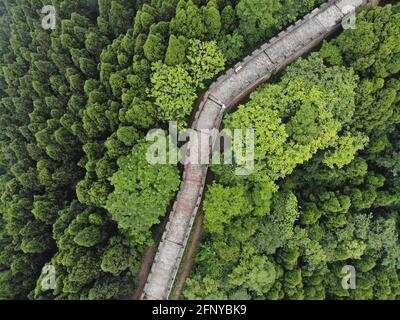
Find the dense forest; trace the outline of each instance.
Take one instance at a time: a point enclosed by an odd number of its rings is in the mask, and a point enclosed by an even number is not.
[[[1,21],[0,89],[1,99],[1,208],[0,299],[105,299],[130,297],[135,287],[135,279],[144,250],[152,243],[151,227],[159,222],[176,192],[180,180],[178,167],[150,166],[144,161],[145,135],[149,128],[166,126],[167,120],[177,120],[182,128],[186,124],[197,96],[209,80],[247,52],[251,47],[263,41],[319,3],[312,0],[300,5],[294,0],[270,0],[267,7],[263,1],[245,0],[232,2],[228,1],[155,0],[151,1],[111,0],[90,1],[78,0],[51,0],[57,14],[56,29],[44,30],[41,25],[41,9],[48,2],[37,0],[6,0],[0,3]],[[46,262],[56,267],[57,276],[56,290],[43,291],[41,287],[41,271]],[[130,214],[126,216],[125,206],[129,206]]]
[[[357,29],[349,29],[330,41],[325,42],[320,50],[300,59],[287,68],[276,83],[264,85],[252,94],[249,101],[225,118],[224,126],[228,128],[255,128],[255,147],[256,173],[248,177],[234,176],[233,166],[216,166],[212,169],[217,177],[207,192],[204,205],[205,215],[205,233],[184,293],[185,298],[199,299],[400,299],[400,253],[399,230],[400,188],[399,126],[400,120],[400,5],[383,7],[366,9],[357,16]],[[342,267],[352,264],[357,272],[357,285],[355,290],[346,290],[341,286]]]
[[[5,0],[0,2],[0,261],[0,299],[130,299],[137,285],[137,276],[146,249],[154,243],[152,232],[166,214],[181,181],[179,166],[172,165],[150,165],[145,158],[148,143],[144,138],[151,128],[168,129],[168,121],[178,121],[178,128],[186,128],[197,99],[214,78],[268,39],[324,1],[318,0]],[[224,121],[225,128],[256,128],[256,173],[247,177],[233,175],[234,166],[213,166],[214,182],[209,186],[204,202],[205,220],[203,237],[182,297],[192,299],[343,299],[400,299],[400,246],[399,242],[400,156],[399,132],[400,114],[400,5],[367,8],[358,15],[357,28],[344,31],[315,52],[291,65],[273,83],[265,85],[252,94],[249,101],[229,114]],[[358,271],[358,290],[346,291],[340,287],[341,269],[344,264],[354,265]],[[56,9],[56,28],[47,30],[42,27],[42,8],[50,3]],[[51,291],[42,287],[45,265],[55,266],[57,286]]]

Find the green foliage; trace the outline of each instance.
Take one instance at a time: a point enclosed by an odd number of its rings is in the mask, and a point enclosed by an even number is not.
[[[324,1],[316,0],[299,1],[293,0],[283,0],[285,1],[271,0],[266,1],[258,0],[240,0],[236,7],[236,11],[239,22],[238,30],[244,37],[247,43],[253,46],[263,40],[265,40],[273,35],[276,31],[280,30],[289,23],[295,21],[297,17],[310,11],[318,4],[322,3]]]
[[[364,149],[365,145],[369,142],[369,138],[366,136],[359,133],[355,135],[351,135],[350,133],[346,133],[346,135],[338,138],[333,147],[333,150],[326,153],[323,161],[327,166],[331,168],[334,166],[338,167],[340,169],[349,164],[355,159],[356,152],[360,150]]]
[[[131,297],[144,252],[152,240],[151,229],[165,214],[179,184],[178,168],[168,165],[151,165],[145,160],[149,144],[142,139],[150,128],[167,126],[169,120],[178,121],[180,128],[186,127],[195,101],[201,90],[228,65],[234,63],[322,1],[194,0],[132,1],[128,0],[52,1],[57,11],[57,29],[48,31],[42,29],[38,13],[41,2],[7,0],[0,3],[0,190],[0,299],[122,299]],[[347,30],[323,46],[320,51],[286,69],[281,78],[253,94],[248,103],[229,116],[223,125],[229,128],[256,128],[256,167],[253,177],[233,176],[234,166],[215,166],[216,182],[210,187],[205,200],[205,234],[183,296],[198,299],[398,299],[400,295],[398,272],[399,266],[398,220],[400,184],[398,180],[400,147],[398,129],[400,119],[399,6],[387,5],[379,8],[369,7],[357,16],[357,29]],[[354,264],[357,270],[357,290],[347,292],[340,287],[343,264]],[[47,262],[56,268],[56,289],[43,291],[41,269]]]
[[[196,97],[196,88],[204,88],[204,81],[210,79],[224,69],[224,59],[223,55],[215,42],[202,42],[198,40],[191,40],[188,44],[186,63],[173,65],[158,63],[153,64],[153,73],[151,79],[152,86],[150,95],[154,100],[160,111],[159,117],[164,120],[173,121],[178,121],[178,128],[184,128],[186,123],[186,119],[190,113]]]
[[[125,270],[131,266],[134,262],[136,258],[135,252],[130,246],[125,243],[122,238],[115,237],[110,239],[110,242],[106,249],[101,262],[101,268],[103,271],[118,275]]]
[[[242,287],[247,290],[252,291],[258,296],[261,297],[270,290],[275,280],[275,272],[274,265],[265,257],[258,256],[254,256],[249,259],[243,259],[239,264],[228,277],[229,281],[229,285],[237,287]]]
[[[189,62],[188,66],[188,70],[196,86],[204,90],[204,81],[213,78],[217,74],[224,69],[224,65],[225,59],[222,53],[219,49],[215,41],[207,42],[202,42],[198,40],[193,40],[189,42],[189,46],[187,58]]]
[[[185,124],[184,118],[191,112],[193,104],[196,98],[196,92],[190,75],[181,65],[171,66],[159,64],[154,64],[154,72],[151,79],[153,86],[151,92],[151,97],[155,99],[155,103],[160,109],[160,118],[171,121],[178,121],[180,127],[183,128]]]
[[[166,52],[165,61],[166,64],[172,66],[183,63],[186,61],[186,38],[181,36],[177,37],[173,34],[171,34],[169,40],[168,47]]]
[[[103,230],[100,227],[96,226],[90,226],[81,230],[75,235],[74,240],[78,245],[85,247],[92,247],[100,243],[104,238]]]
[[[400,31],[400,14],[395,11],[393,6],[387,5],[388,6],[366,9],[357,16],[357,28],[348,30],[327,45],[322,49],[322,53],[330,63],[342,62],[346,65],[351,65],[354,70],[364,77],[368,77],[385,78],[400,71],[400,54],[398,44],[398,39]],[[355,41],[360,45],[354,46]]]
[[[143,47],[144,54],[147,59],[152,62],[155,62],[163,59],[165,53],[165,49],[163,44],[163,40],[161,36],[157,34],[150,34],[147,39]]]
[[[310,159],[319,150],[323,150],[337,141],[340,129],[346,123],[347,117],[343,119],[344,114],[352,115],[354,111],[354,98],[355,78],[352,72],[341,68],[328,68],[324,66],[319,58],[314,57],[306,61],[299,61],[289,68],[281,83],[266,86],[251,95],[251,101],[245,106],[239,106],[238,111],[228,117],[225,124],[231,128],[255,128],[255,150],[256,170],[268,175],[273,180],[291,173],[296,166]],[[313,70],[320,75],[320,80],[314,77],[309,70]],[[262,111],[268,108],[268,112]]]
[[[213,184],[210,188],[207,198],[204,203],[204,209],[207,213],[205,223],[205,229],[211,233],[222,233],[224,229],[224,225],[227,225],[233,217],[240,216],[247,207],[245,196],[246,189],[241,186],[236,186],[231,188],[227,188],[217,184]],[[225,202],[229,199],[229,205]]]
[[[238,4],[236,9],[240,22],[239,30],[247,40],[247,41],[253,45],[260,41],[260,40],[272,35],[272,28],[276,27],[278,21],[275,14],[280,8],[280,2],[277,0],[268,0],[267,2],[260,0],[241,0]]]
[[[150,143],[139,143],[134,146],[131,154],[118,160],[119,170],[112,176],[110,180],[115,189],[109,196],[107,202],[106,207],[118,224],[119,228],[128,234],[132,242],[136,244],[149,244],[151,238],[150,227],[159,222],[160,217],[164,214],[179,185],[179,179],[178,170],[172,166],[164,164],[160,164],[154,165],[149,163],[145,157]]]
[[[182,296],[192,299],[399,299],[399,221],[398,216],[400,187],[397,156],[399,151],[399,116],[398,49],[400,42],[398,27],[398,7],[387,5],[383,7],[368,7],[357,16],[357,29],[344,31],[336,38],[324,44],[320,51],[292,64],[271,84],[265,85],[254,92],[247,103],[225,118],[224,125],[229,128],[255,128],[255,171],[247,177],[235,177],[231,166],[213,166],[217,179],[207,191],[204,204],[205,214],[205,234],[195,258],[193,269]],[[240,1],[236,9],[240,15],[240,31],[249,33],[245,40],[254,43],[264,38],[283,17],[278,14],[274,15],[275,25],[263,19],[279,8],[269,7],[256,1]],[[341,285],[344,274],[340,272],[345,265],[353,265],[356,270],[356,290],[344,290]],[[289,0],[275,3],[290,6],[285,12],[288,17],[302,6],[313,6],[313,1],[302,2]],[[260,197],[264,200],[260,212],[255,204]],[[229,38],[225,37],[221,44],[228,43]],[[229,52],[228,46],[224,45],[224,52]]]

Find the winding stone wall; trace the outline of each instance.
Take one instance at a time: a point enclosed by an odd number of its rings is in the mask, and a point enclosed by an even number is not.
[[[341,27],[342,22],[348,13],[348,7],[353,6],[356,10],[370,1],[364,0],[330,0],[304,17],[280,33],[226,72],[215,81],[204,95],[196,113],[192,127],[197,132],[206,129],[219,129],[226,108],[233,106],[271,76],[314,47],[329,35]],[[148,300],[164,300],[168,298],[174,283],[175,279],[195,217],[201,203],[207,173],[208,165],[201,165],[189,164],[184,167],[183,179],[156,255],[141,298]],[[189,149],[191,153],[201,154],[203,151],[192,145]]]

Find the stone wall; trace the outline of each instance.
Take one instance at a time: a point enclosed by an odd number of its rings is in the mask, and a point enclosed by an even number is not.
[[[222,75],[209,87],[198,107],[192,126],[200,134],[201,129],[219,129],[225,109],[236,104],[262,83],[268,80],[271,76],[314,47],[330,34],[340,28],[342,21],[348,13],[345,7],[352,6],[357,9],[370,1],[362,0],[331,0],[314,10],[303,18],[280,33]],[[175,279],[195,217],[201,203],[207,173],[208,165],[199,165],[189,164],[184,167],[183,180],[163,235],[142,295],[142,299],[151,299],[164,300],[168,298],[173,286]],[[188,151],[201,154],[202,150],[198,150],[196,146],[191,146]]]

